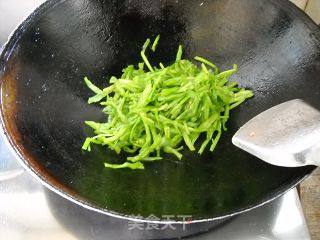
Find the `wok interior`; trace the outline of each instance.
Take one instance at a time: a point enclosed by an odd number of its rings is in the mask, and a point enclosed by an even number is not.
[[[23,161],[48,183],[61,188],[63,192],[92,206],[123,215],[148,217],[152,214],[158,217],[170,214],[179,222],[179,215],[190,215],[194,220],[222,216],[256,205],[274,197],[291,187],[315,168],[309,167],[288,169],[269,165],[232,146],[231,137],[239,127],[255,115],[272,106],[290,99],[302,98],[320,109],[320,63],[319,30],[304,16],[290,5],[275,1],[225,0],[206,1],[202,4],[197,1],[126,1],[72,0],[67,1],[50,1],[24,24],[23,29],[14,35],[2,56],[2,112],[8,137],[24,159]],[[154,37],[158,34],[162,35],[156,54],[149,53],[151,62],[170,64],[174,59],[178,44],[184,45],[184,57],[190,59],[197,55],[210,59],[223,69],[231,68],[233,63],[239,64],[239,73],[233,77],[241,86],[254,90],[255,96],[232,113],[225,132],[215,151],[198,155],[185,150],[183,161],[177,161],[170,155],[166,155],[166,160],[147,164],[145,170],[141,171],[107,169],[102,166],[105,161],[124,161],[126,156],[100,147],[94,147],[91,153],[81,151],[83,140],[92,133],[83,125],[85,120],[106,121],[99,105],[88,105],[87,100],[91,93],[84,84],[83,77],[87,76],[100,87],[107,86],[110,75],[119,75],[125,66],[138,63],[141,46],[147,37]]]

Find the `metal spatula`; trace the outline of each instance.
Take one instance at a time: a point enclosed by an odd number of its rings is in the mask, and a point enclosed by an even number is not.
[[[259,158],[271,164],[280,166],[291,167],[295,167],[307,165],[313,165],[320,166],[320,112],[302,100],[296,99],[280,104],[265,111],[253,118],[238,130],[232,139],[233,144]]]

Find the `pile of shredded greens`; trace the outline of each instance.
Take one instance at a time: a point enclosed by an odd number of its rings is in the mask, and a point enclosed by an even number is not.
[[[98,88],[85,77],[85,83],[96,95],[88,99],[89,104],[99,102],[104,107],[103,111],[109,116],[106,123],[88,121],[84,122],[93,129],[96,136],[87,138],[84,143],[82,149],[90,151],[90,143],[106,146],[118,153],[122,151],[133,154],[124,163],[120,164],[105,163],[105,167],[118,168],[144,169],[143,162],[162,160],[161,151],[175,155],[179,160],[183,157],[181,153],[184,144],[192,151],[196,150],[194,145],[201,135],[205,137],[198,151],[201,155],[208,145],[213,152],[223,131],[226,130],[226,123],[229,117],[229,111],[236,107],[248,98],[252,97],[253,93],[249,90],[238,88],[236,82],[229,82],[228,78],[238,70],[235,64],[233,69],[222,72],[211,62],[201,57],[194,57],[201,67],[188,60],[182,59],[182,46],[179,46],[175,61],[171,66],[164,66],[161,62],[158,67],[151,65],[145,53],[151,41],[147,39],[141,51],[143,62],[138,64],[138,68],[132,65],[126,66],[120,78],[111,77],[109,86],[103,89]],[[155,51],[160,36],[156,37],[151,49]]]

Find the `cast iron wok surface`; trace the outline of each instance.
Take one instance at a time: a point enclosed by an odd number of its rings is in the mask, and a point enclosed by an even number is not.
[[[19,27],[3,50],[1,57],[1,116],[8,140],[25,166],[53,190],[77,202],[103,212],[124,217],[146,218],[152,215],[160,218],[164,215],[172,215],[172,220],[181,221],[180,215],[191,215],[193,220],[205,220],[232,215],[259,205],[278,196],[294,186],[312,171],[314,167],[295,168],[291,169],[272,166],[262,162],[231,145],[231,137],[239,127],[255,115],[272,106],[290,99],[301,98],[320,109],[320,30],[309,18],[287,1],[267,0],[186,0],[182,1],[118,0],[50,0],[40,7]],[[110,75],[120,75],[122,67],[140,62],[139,53],[142,45],[147,37],[154,37],[161,33],[161,40],[156,53],[150,55],[151,61],[169,64],[174,58],[179,43],[185,46],[184,58],[192,58],[197,55],[210,59],[223,69],[231,68],[233,63],[238,63],[240,71],[233,77],[241,86],[254,90],[255,96],[232,113],[227,130],[214,153],[207,152],[201,156],[185,151],[184,161],[177,161],[170,155],[165,156],[167,160],[147,164],[144,171],[106,169],[102,164],[106,161],[125,161],[126,154],[117,155],[111,150],[94,147],[91,153],[81,151],[83,140],[92,133],[84,125],[85,120],[105,121],[99,105],[87,105],[87,99],[92,94],[84,84],[83,77],[87,76],[99,86],[107,86]]]

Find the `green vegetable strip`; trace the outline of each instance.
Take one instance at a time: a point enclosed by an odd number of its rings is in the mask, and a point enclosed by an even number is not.
[[[88,87],[89,88],[95,93],[98,94],[102,92],[102,90],[94,85],[95,84],[92,84],[90,80],[86,77],[85,76],[84,80],[86,84]]]
[[[182,47],[183,46],[179,45],[178,50],[176,57],[176,62],[180,61],[182,56],[182,51],[183,53]]]
[[[165,69],[164,65],[160,62],[159,65],[161,68],[161,69]]]
[[[205,64],[209,66],[215,70],[215,73],[218,73],[219,71],[218,67],[214,64],[208,60],[205,59],[201,57],[196,56],[194,59]]]
[[[253,96],[253,92],[237,87],[237,82],[229,82],[228,78],[238,70],[235,64],[233,69],[222,72],[210,61],[201,57],[195,57],[196,61],[200,62],[199,67],[190,61],[182,59],[182,46],[179,46],[174,63],[165,67],[162,63],[157,64],[160,68],[151,65],[145,53],[150,44],[150,39],[146,40],[140,53],[143,62],[138,64],[138,69],[131,65],[124,69],[121,78],[111,77],[109,81],[109,87],[101,89],[93,84],[88,78],[84,78],[85,84],[96,94],[88,99],[89,103],[99,103],[104,107],[103,111],[108,115],[106,122],[98,123],[91,121],[85,121],[86,125],[93,129],[95,136],[87,138],[82,146],[84,150],[91,151],[91,144],[95,144],[105,146],[119,153],[123,151],[128,153],[127,161],[123,163],[105,163],[105,167],[116,169],[124,168],[135,169],[144,169],[144,162],[164,160],[160,153],[164,152],[172,155],[179,159],[183,159],[182,149],[184,143],[189,151],[195,151],[200,136],[205,136],[197,152],[201,155],[207,147],[212,152],[218,143],[223,131],[227,130],[226,126],[231,110]],[[151,47],[151,51],[155,51],[160,38],[158,34]]]
[[[141,56],[144,62],[148,68],[151,72],[154,72],[154,69],[152,67],[145,54],[145,50],[146,50],[150,43],[150,39],[147,39],[143,46],[143,48],[141,52]]]
[[[160,39],[160,35],[157,35],[157,36],[153,43],[151,48],[154,53],[155,51],[157,46]]]
[[[104,163],[105,167],[117,169],[122,168],[129,168],[134,170],[135,169],[144,169],[144,165],[140,162],[132,163],[126,162],[122,164],[112,164]]]

